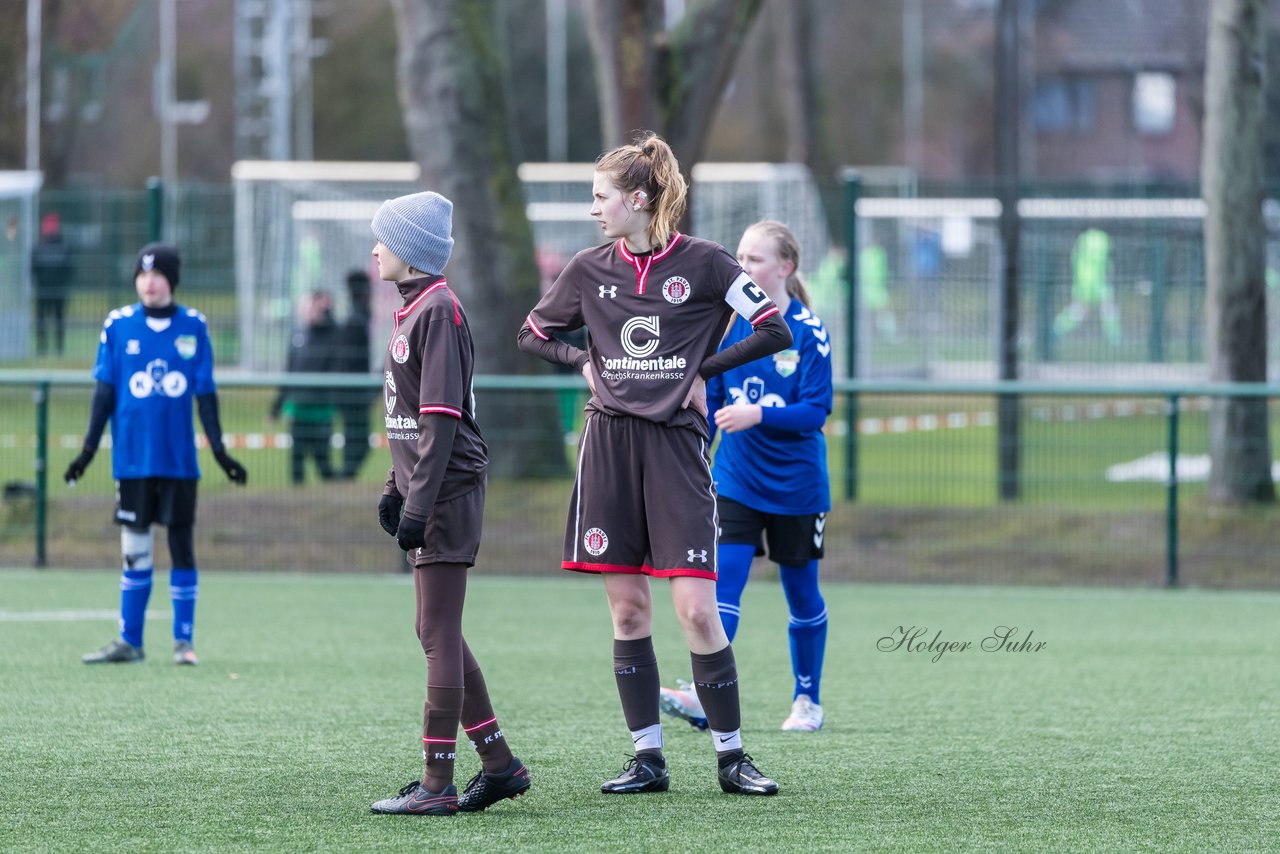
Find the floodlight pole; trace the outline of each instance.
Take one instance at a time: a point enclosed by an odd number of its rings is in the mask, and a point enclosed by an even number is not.
[[[159,0],[160,57],[156,90],[156,104],[161,130],[161,177],[163,182],[171,186],[175,183],[177,170],[177,146],[175,117],[172,108],[175,101],[175,45],[176,33],[174,0]]]
[[[998,355],[999,379],[1005,381],[1018,380],[1020,218],[1018,212],[1020,173],[1019,155],[1020,109],[1019,48],[1020,32],[1017,0],[1000,0],[997,25],[996,87],[996,171],[998,178],[998,195],[1001,203],[1000,228],[1003,257],[1003,278],[1000,290]],[[998,495],[1002,501],[1017,500],[1020,492],[1020,443],[1019,398],[1012,394],[999,394],[997,398],[997,423]]]
[[[26,105],[26,155],[25,168],[29,171],[39,171],[40,165],[41,99],[41,63],[42,27],[41,0],[28,0],[27,7]]]
[[[566,0],[547,0],[546,8],[547,100],[547,135],[548,145],[547,160],[551,162],[565,162],[568,158],[568,142],[566,118],[567,112],[567,39]]]

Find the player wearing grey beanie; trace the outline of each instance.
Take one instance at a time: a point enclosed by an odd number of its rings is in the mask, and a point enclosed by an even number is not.
[[[385,201],[376,212],[370,227],[379,241],[398,257],[414,269],[432,276],[442,275],[450,257],[454,241],[451,236],[452,202],[438,193],[427,191],[399,197]]]

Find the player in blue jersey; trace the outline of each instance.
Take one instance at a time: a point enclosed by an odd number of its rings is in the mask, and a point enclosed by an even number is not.
[[[117,480],[116,524],[120,524],[122,553],[120,636],[98,651],[83,656],[85,664],[142,661],[145,612],[153,584],[153,523],[166,526],[171,563],[170,590],[174,612],[174,662],[184,665],[198,664],[192,643],[197,580],[193,535],[198,477],[192,403],[194,399],[209,444],[220,467],[236,485],[247,481],[246,469],[224,451],[213,372],[213,355],[204,315],[173,302],[173,292],[179,281],[180,257],[176,246],[151,242],[138,253],[134,280],[139,302],[111,311],[104,322],[93,375],[96,383],[83,449],[65,470],[64,481],[74,485],[94,458],[107,421],[111,421],[113,477]]]
[[[795,682],[791,712],[782,725],[782,730],[815,731],[823,726],[820,686],[828,617],[818,583],[818,561],[823,555],[823,536],[830,498],[823,425],[833,406],[831,343],[823,323],[809,310],[807,294],[797,272],[800,262],[798,241],[785,224],[765,220],[746,228],[736,253],[740,265],[780,308],[793,336],[791,348],[730,370],[708,381],[708,408],[712,429],[722,433],[713,464],[721,528],[718,547],[720,571],[716,586],[717,604],[726,633],[732,640],[738,627],[741,599],[755,555],[765,554],[780,567],[781,582],[790,612],[788,633]],[[703,729],[707,724],[695,692],[683,686],[662,691],[662,709]],[[730,347],[750,333],[750,326],[735,318],[720,348]]]

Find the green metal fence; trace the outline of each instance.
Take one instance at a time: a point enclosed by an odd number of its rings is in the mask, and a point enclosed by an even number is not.
[[[1280,387],[1241,385],[1130,385],[1125,387],[1036,383],[928,383],[916,381],[839,381],[837,409],[827,427],[834,497],[822,570],[827,578],[871,581],[1280,587],[1280,555],[1273,545],[1280,509],[1270,506],[1219,508],[1207,503],[1203,479],[1208,467],[1208,407],[1215,398],[1265,398],[1275,425]],[[288,428],[266,419],[280,386],[377,387],[369,376],[219,375],[223,422],[231,447],[251,473],[247,489],[230,487],[205,448],[199,453],[204,474],[196,533],[198,563],[208,570],[356,572],[397,571],[403,564],[394,543],[377,527],[375,509],[389,459],[380,437],[380,401],[371,404],[372,446],[355,480],[321,482],[309,468],[301,485],[291,482]],[[0,479],[6,487],[0,533],[0,565],[110,569],[118,564],[118,534],[111,522],[114,493],[106,447],[75,489],[62,484],[61,473],[78,449],[87,417],[91,384],[83,372],[0,372]],[[477,378],[477,401],[493,464],[479,572],[546,575],[557,572],[575,447],[586,390],[573,376],[491,377]],[[1019,416],[1019,498],[1011,502],[999,496],[996,401],[1001,395],[1016,399]],[[561,423],[485,422],[485,412],[511,409],[561,412]],[[547,455],[536,468],[550,476],[521,477],[521,454]],[[550,394],[560,399],[557,407],[540,406]]]

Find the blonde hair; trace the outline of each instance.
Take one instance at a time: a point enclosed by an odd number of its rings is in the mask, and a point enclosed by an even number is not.
[[[757,232],[770,239],[779,258],[792,263],[793,269],[786,282],[786,290],[789,296],[799,301],[807,307],[811,307],[809,295],[800,272],[800,249],[798,240],[792,231],[783,223],[773,220],[761,220],[749,226],[744,233]]]
[[[618,147],[599,156],[595,165],[596,171],[606,174],[616,186],[627,193],[640,188],[646,195],[644,205],[652,211],[652,218],[647,229],[647,237],[654,248],[666,245],[685,212],[687,188],[674,153],[666,141],[653,132],[646,132],[637,137],[634,143]]]

